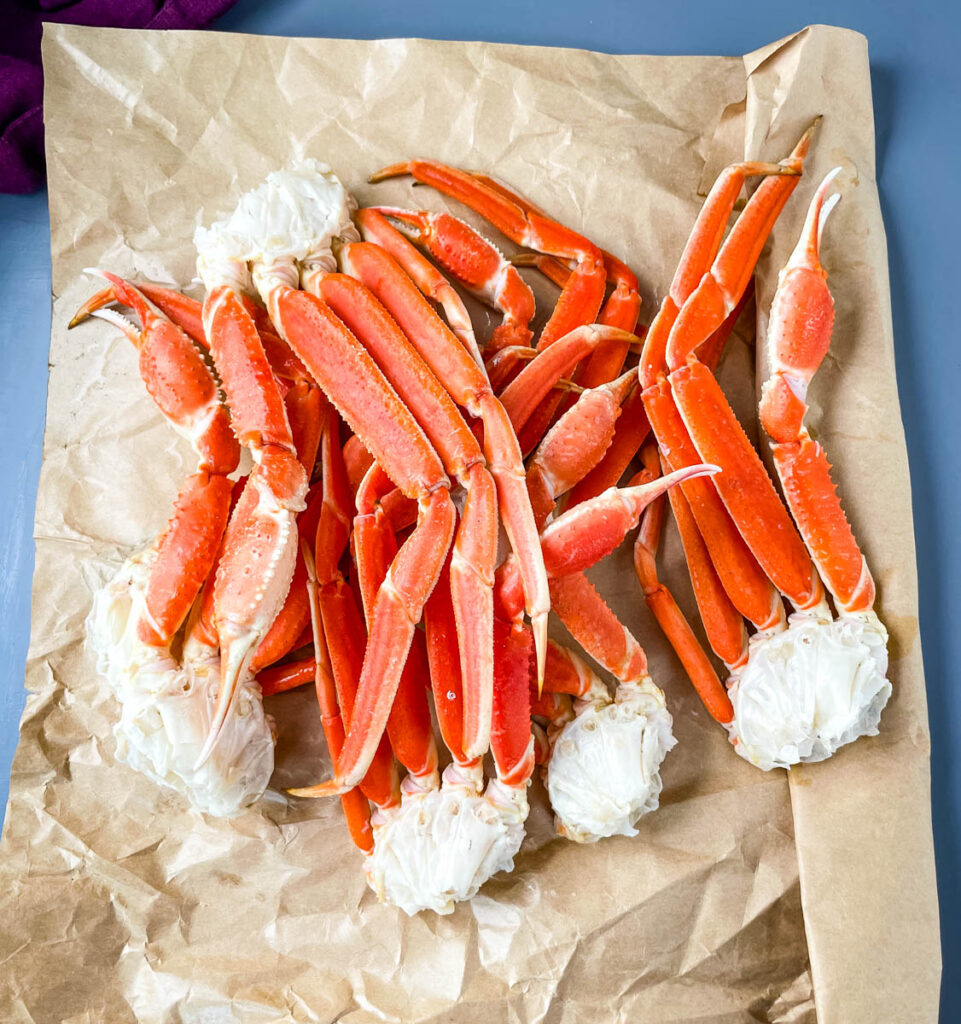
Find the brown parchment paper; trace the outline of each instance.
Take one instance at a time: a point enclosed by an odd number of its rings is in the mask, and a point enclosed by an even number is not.
[[[898,1022],[935,1020],[940,965],[929,809],[928,747],[907,467],[895,382],[884,237],[874,179],[873,129],[866,42],[854,33],[819,26],[742,58],[657,58],[472,43],[280,39],[199,33],[154,33],[47,26],[44,41],[54,300],[47,423],[35,529],[37,551],[26,701],[0,852],[0,1020],[17,1022],[532,1021]],[[328,160],[360,199],[444,208],[442,197],[401,180],[368,187],[370,170],[413,154],[492,171],[629,262],[638,272],[648,315],[665,290],[705,188],[722,164],[741,157],[778,159],[816,113],[825,115],[804,179],[781,219],[758,272],[761,319],[816,182],[831,165],[845,165],[845,196],[826,233],[825,256],[838,308],[834,347],[812,390],[813,420],[837,467],[843,498],[879,582],[879,611],[891,632],[893,695],[877,739],[861,740],[825,764],[764,775],[741,761],[701,707],[642,604],[626,546],[592,573],[607,599],[645,644],[674,716],[679,746],[666,760],[661,810],[640,822],[640,836],[583,847],[555,838],[540,783],[534,782],[528,836],[511,875],[498,877],[450,917],[408,917],[374,901],[335,803],[287,800],[283,787],[320,778],[328,769],[312,696],[299,690],[267,701],[279,725],[276,774],[264,801],[230,822],[208,818],[114,760],[114,703],[81,642],[92,590],[161,528],[191,456],[143,395],[131,346],[100,323],[66,334],[65,321],[93,286],[80,273],[88,265],[183,284],[194,276],[192,230],[229,210],[238,194],[296,156]],[[725,355],[721,376],[745,418],[752,418],[754,367],[750,324]],[[694,614],[676,536],[667,532],[662,568],[688,614]]]

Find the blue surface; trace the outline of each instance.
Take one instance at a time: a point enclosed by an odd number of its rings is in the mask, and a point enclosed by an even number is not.
[[[243,0],[218,23],[218,28],[263,34],[353,37],[414,36],[583,47],[611,52],[707,54],[741,54],[817,21],[861,30],[869,39],[877,129],[879,185],[888,240],[900,394],[911,459],[920,582],[921,624],[932,728],[933,803],[945,969],[941,1019],[961,1022],[961,897],[956,880],[961,876],[961,763],[950,755],[961,742],[961,710],[955,666],[961,664],[961,629],[953,625],[954,599],[961,591],[961,548],[956,540],[956,510],[961,507],[961,478],[956,463],[961,427],[957,412],[961,390],[961,338],[947,301],[956,295],[958,214],[957,175],[961,160],[956,113],[961,107],[961,77],[957,47],[961,26],[959,8],[932,2],[849,0],[808,3],[796,11],[768,0],[643,4],[614,0],[538,3],[486,0],[472,5],[414,0],[394,4],[353,0],[330,7],[312,0]],[[45,406],[50,284],[46,196],[0,197],[0,338],[4,371],[0,378],[2,514],[0,520],[0,727],[0,806],[5,806],[8,774],[24,700],[23,670],[28,634],[33,551],[31,536]]]

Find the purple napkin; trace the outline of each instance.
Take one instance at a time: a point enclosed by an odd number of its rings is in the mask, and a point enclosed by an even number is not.
[[[11,0],[2,0],[3,11],[0,35],[0,192],[28,193],[42,186],[44,179],[42,104],[42,78],[40,48],[43,21],[94,26],[160,29],[201,29],[233,5],[237,0]]]

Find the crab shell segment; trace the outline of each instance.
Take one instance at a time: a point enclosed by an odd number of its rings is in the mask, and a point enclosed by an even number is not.
[[[584,844],[614,835],[637,836],[636,824],[641,817],[657,808],[662,787],[660,768],[665,756],[677,743],[672,731],[672,718],[666,707],[664,694],[648,677],[637,683],[620,683],[614,701],[600,697],[576,703],[577,713],[556,738],[547,769],[547,787],[559,834]]]
[[[525,785],[515,788],[492,779],[482,794],[474,777],[463,777],[456,763],[445,770],[443,787],[432,791],[405,793],[401,807],[375,828],[375,845],[364,866],[368,883],[381,902],[389,902],[412,916],[425,909],[444,915],[452,913],[456,903],[471,899],[491,876],[500,871],[510,872],[525,834],[524,825],[529,809]]]
[[[235,284],[242,291],[251,291],[247,264],[269,267],[294,261],[315,266],[323,262],[327,271],[337,270],[332,251],[333,239],[358,240],[359,236],[350,218],[358,205],[328,165],[308,158],[284,170],[271,172],[260,186],[242,195],[232,214],[208,227],[198,226],[193,240],[198,253],[198,272],[208,289],[227,283]]]
[[[140,640],[136,625],[147,612],[145,594],[156,552],[153,548],[133,555],[95,596],[87,627],[88,640],[96,657],[98,673],[109,683],[121,705],[121,716],[114,729],[118,759],[160,784],[185,795],[196,809],[220,817],[236,816],[262,796],[274,768],[274,742],[268,717],[264,714],[257,684],[249,678],[243,681],[224,726],[222,738],[213,755],[199,768],[194,767],[214,715],[220,679],[219,657],[208,649],[179,665],[168,648],[147,645]]]
[[[763,770],[825,760],[838,749],[860,737],[877,735],[880,716],[893,690],[887,675],[887,631],[874,612],[845,614],[833,620],[823,614],[797,613],[790,617],[788,629],[771,635],[755,634],[750,643],[750,660],[738,677],[733,679],[729,692],[736,714],[728,730],[731,741],[739,755]]]

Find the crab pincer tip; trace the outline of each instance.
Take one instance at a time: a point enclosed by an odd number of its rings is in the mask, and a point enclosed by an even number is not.
[[[797,143],[788,160],[793,159],[798,159],[802,160],[806,157],[812,140],[824,116],[820,114],[815,117],[802,134]]]
[[[118,280],[117,276],[109,273],[108,272],[96,267],[86,267],[81,271],[86,275],[110,282],[112,284]]]
[[[72,329],[89,318],[91,314],[87,308],[87,304],[82,305],[70,320],[67,325],[68,330]]]
[[[537,690],[538,697],[542,696],[546,667],[546,661],[548,634],[548,616],[545,612],[532,616],[531,625],[534,639],[536,662]]]
[[[315,798],[342,795],[349,791],[351,787],[345,787],[339,784],[335,778],[312,786],[304,787],[289,788],[285,791],[292,796],[307,798]]]
[[[406,175],[410,173],[410,162],[403,162],[385,167],[371,174],[368,178],[368,183],[376,183],[389,178]]]
[[[199,771],[208,761],[216,745],[220,735],[220,726],[215,723],[208,734],[206,738],[200,753],[192,768],[193,771]]]

